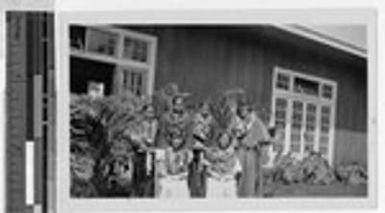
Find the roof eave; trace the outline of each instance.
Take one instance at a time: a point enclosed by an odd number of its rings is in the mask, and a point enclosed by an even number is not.
[[[365,58],[367,57],[367,50],[363,48],[354,45],[332,37],[315,31],[301,25],[273,25],[276,27],[294,34],[319,42],[350,53]]]

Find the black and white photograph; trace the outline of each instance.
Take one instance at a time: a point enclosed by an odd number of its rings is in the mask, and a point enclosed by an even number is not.
[[[377,69],[377,12],[373,9],[290,9],[170,10],[110,10],[82,11],[80,6],[77,10],[27,11],[9,11],[5,13],[6,33],[6,85],[5,89],[6,147],[6,208],[8,212],[39,212],[46,213],[124,212],[134,210],[223,210],[227,211],[293,209],[373,208],[377,206],[377,194],[379,190],[377,168],[377,123],[377,81],[379,77]]]
[[[366,50],[366,26],[357,24],[329,25],[286,24],[216,25],[193,24],[189,25],[141,25],[119,24],[97,25],[73,24],[69,26],[70,64],[70,140],[71,197],[88,198],[114,197],[137,198],[231,198],[366,197],[368,176],[367,167],[367,124],[368,74]]]

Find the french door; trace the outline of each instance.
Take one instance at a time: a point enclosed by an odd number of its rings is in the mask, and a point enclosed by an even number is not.
[[[274,123],[276,127],[283,130],[283,152],[286,153],[291,152],[296,157],[300,159],[304,157],[308,152],[313,151],[319,152],[327,159],[331,162],[333,156],[334,122],[333,105],[321,103],[319,102],[306,100],[299,98],[293,98],[282,96],[276,96],[274,100]]]
[[[275,67],[273,81],[272,111],[271,124],[278,128],[282,134],[281,141],[281,146],[275,146],[274,150],[277,154],[278,150],[277,147],[282,147],[284,153],[290,152],[295,156],[302,159],[308,152],[313,151],[320,152],[332,164],[333,157],[335,118],[335,113],[337,94],[337,83],[331,80],[309,75],[278,67]]]

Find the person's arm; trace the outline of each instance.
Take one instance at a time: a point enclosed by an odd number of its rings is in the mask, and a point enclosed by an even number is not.
[[[242,165],[241,165],[239,160],[237,158],[235,163],[234,170],[234,177],[237,183],[239,183],[240,177],[241,179],[243,168],[242,170]]]
[[[183,173],[176,174],[171,176],[172,178],[173,179],[182,180],[187,178],[188,174],[188,172],[181,172]]]
[[[194,158],[193,153],[191,150],[187,150],[186,153],[186,157],[187,165],[191,163],[193,160],[193,156]]]
[[[212,169],[212,167],[208,167],[207,172],[209,176],[209,177],[219,180],[221,178],[219,174]]]
[[[151,133],[147,139],[148,141],[148,143],[153,144],[154,144],[156,136],[157,136],[158,131],[158,127],[159,125],[157,120],[153,120],[151,123],[151,131],[152,129]]]

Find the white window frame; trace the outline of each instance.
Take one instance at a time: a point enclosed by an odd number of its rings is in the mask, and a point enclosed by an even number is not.
[[[319,146],[320,128],[320,114],[321,106],[328,105],[326,106],[331,106],[330,137],[328,148],[328,154],[327,158],[330,164],[333,164],[334,153],[335,131],[335,125],[337,97],[337,83],[331,80],[307,74],[300,73],[300,72],[287,69],[277,66],[275,66],[273,70],[272,99],[271,107],[272,111],[270,122],[271,126],[275,125],[275,104],[277,98],[283,98],[288,101],[288,105],[286,115],[284,148],[283,152],[286,153],[290,151],[290,142],[288,137],[291,137],[286,133],[290,133],[290,127],[292,111],[292,100],[298,100],[305,104],[312,103],[317,104],[317,112],[316,121],[317,125],[315,134],[316,138],[314,144],[318,151]],[[319,92],[318,96],[315,96],[302,93],[296,93],[294,90],[294,80],[296,76],[300,78],[317,82],[319,85]],[[276,87],[277,79],[279,73],[289,76],[289,90],[280,89]],[[332,86],[333,90],[331,99],[322,97],[322,85],[325,84]],[[303,119],[306,119],[306,110],[304,107],[303,112]],[[305,122],[302,124],[305,125]]]
[[[156,60],[157,42],[157,37],[155,36],[126,29],[119,29],[111,27],[105,26],[83,26],[87,29],[94,29],[110,33],[116,34],[118,38],[116,49],[117,56],[111,56],[90,52],[86,51],[87,49],[87,30],[85,37],[85,50],[78,50],[70,47],[70,55],[73,56],[86,59],[115,64],[118,70],[121,67],[128,67],[137,68],[141,70],[145,70],[149,73],[147,73],[146,87],[145,94],[151,96],[153,93],[154,88],[155,72]],[[148,43],[148,53],[147,51],[148,60],[145,62],[140,62],[128,59],[123,57],[124,47],[124,40],[126,37],[144,41]]]

